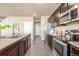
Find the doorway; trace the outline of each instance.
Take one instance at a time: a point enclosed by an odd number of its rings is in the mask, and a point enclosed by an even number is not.
[[[41,26],[40,22],[36,22],[35,25],[35,36],[40,36],[41,29],[40,31],[41,28]]]
[[[34,21],[34,39],[39,38],[40,38],[41,34],[41,22],[40,18],[38,19],[39,18],[35,18]]]

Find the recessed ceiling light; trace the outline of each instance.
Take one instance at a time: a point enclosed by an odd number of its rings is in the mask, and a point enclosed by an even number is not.
[[[78,5],[73,6],[76,8],[78,8]]]
[[[36,13],[33,13],[33,16],[36,16]]]

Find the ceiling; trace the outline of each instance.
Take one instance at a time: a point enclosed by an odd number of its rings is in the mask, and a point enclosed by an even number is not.
[[[34,13],[36,13],[36,16],[47,16],[52,14],[57,8],[60,4],[58,3],[0,3],[0,16],[33,16]]]

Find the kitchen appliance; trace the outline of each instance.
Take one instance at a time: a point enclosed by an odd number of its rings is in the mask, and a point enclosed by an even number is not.
[[[64,38],[66,42],[70,41],[71,39],[70,31],[69,30],[65,30],[65,38]]]
[[[66,24],[72,21],[78,21],[79,19],[79,14],[78,16],[79,12],[79,5],[77,4],[76,4],[68,10],[61,14],[60,17],[59,23],[62,24]]]
[[[70,32],[70,36],[72,41],[79,41],[79,30],[71,30]]]
[[[65,30],[65,41],[79,41],[79,30]]]
[[[67,44],[61,41],[56,39],[57,38],[53,38],[53,55],[58,56],[67,56]]]
[[[60,22],[59,20],[60,24],[66,22],[70,22],[69,13],[66,14],[61,17],[60,18]]]

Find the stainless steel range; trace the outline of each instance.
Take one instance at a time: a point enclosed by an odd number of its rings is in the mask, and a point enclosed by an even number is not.
[[[67,44],[61,41],[56,39],[57,38],[53,38],[53,55],[58,56],[67,56]]]
[[[67,30],[66,29],[65,36],[65,40],[70,41],[79,41],[79,30],[69,30],[71,31]]]

